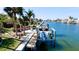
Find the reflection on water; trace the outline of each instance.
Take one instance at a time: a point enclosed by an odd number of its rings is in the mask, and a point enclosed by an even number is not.
[[[77,51],[75,50],[79,51],[79,37],[78,39],[79,35],[79,24],[66,24],[60,23],[50,22],[48,23],[50,28],[53,27],[56,29],[56,48],[47,47],[49,48],[48,49],[49,51],[53,50],[56,51],[54,50],[59,51]]]
[[[68,35],[62,34],[56,34],[56,37],[66,37]]]

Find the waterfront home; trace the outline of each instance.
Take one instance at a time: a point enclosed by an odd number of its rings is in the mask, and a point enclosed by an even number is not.
[[[53,22],[60,22],[70,24],[74,24],[79,23],[79,20],[76,18],[74,18],[70,16],[69,17],[65,19],[61,19],[57,18],[59,19],[54,19]]]
[[[78,20],[77,18],[74,18],[70,16],[69,15],[67,23],[70,24],[76,24]]]
[[[75,21],[78,25],[79,23],[79,18],[76,20]]]
[[[59,18],[51,20],[54,22],[60,22],[70,24],[75,24],[79,23],[79,19],[71,17],[70,15],[69,17],[68,17],[64,19],[59,19]]]
[[[71,16],[66,19],[68,19],[67,23],[70,24],[73,20],[73,18]]]
[[[53,22],[62,22],[62,19],[56,18],[58,19],[54,19]]]
[[[62,19],[61,23],[62,22],[63,23],[67,23],[68,19]]]

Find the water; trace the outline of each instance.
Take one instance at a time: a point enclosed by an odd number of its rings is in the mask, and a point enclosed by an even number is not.
[[[79,51],[79,24],[67,24],[56,22],[48,22],[50,28],[52,28],[52,27],[56,29],[56,48],[53,48],[49,46],[48,49],[50,51]]]

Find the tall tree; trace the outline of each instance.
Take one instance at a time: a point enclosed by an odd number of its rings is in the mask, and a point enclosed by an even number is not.
[[[17,36],[17,31],[16,24],[17,16],[16,18],[17,11],[17,7],[5,7],[4,10],[8,15],[12,18],[14,26],[14,30],[15,30]]]
[[[24,11],[23,7],[18,7],[17,9],[17,13],[19,16],[19,18],[20,20],[23,16],[23,9]],[[20,27],[20,32],[21,30],[21,25],[19,20],[18,20]]]
[[[24,8],[20,7],[17,8],[18,12],[19,18],[22,19],[23,25],[25,25],[25,22],[24,21],[26,18],[23,13],[24,12]],[[25,26],[23,27],[24,31],[24,35],[25,33]],[[21,29],[21,24],[20,26],[20,31]]]
[[[35,18],[35,15],[32,10],[29,9],[26,13],[28,18],[31,24],[32,19],[30,18]]]

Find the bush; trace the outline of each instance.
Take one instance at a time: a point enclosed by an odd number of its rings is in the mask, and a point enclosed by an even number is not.
[[[13,27],[13,23],[9,22],[3,22],[3,27],[8,28],[9,28]]]
[[[37,26],[33,26],[33,29],[37,28],[35,27]]]
[[[28,26],[29,24],[29,22],[25,22],[25,26]]]

